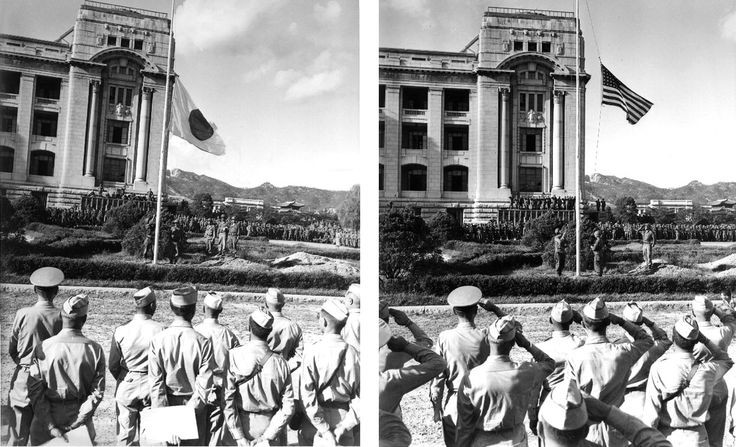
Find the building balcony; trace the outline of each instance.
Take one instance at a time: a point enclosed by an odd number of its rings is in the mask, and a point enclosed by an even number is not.
[[[32,135],[31,139],[31,143],[49,143],[56,144],[57,140],[58,137],[53,136],[33,135]]]
[[[0,93],[0,104],[7,105],[17,105],[18,101],[18,94],[10,93]]]
[[[543,153],[537,152],[519,152],[519,161],[521,165],[525,165],[542,166],[543,162]]]
[[[428,110],[424,109],[402,109],[402,121],[411,122],[427,122]]]
[[[444,118],[445,122],[452,123],[469,123],[470,113],[469,111],[444,111]]]

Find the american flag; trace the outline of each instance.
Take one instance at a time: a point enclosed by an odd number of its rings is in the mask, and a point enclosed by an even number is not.
[[[633,125],[637,123],[649,110],[652,107],[653,103],[634,92],[625,85],[610,72],[606,67],[601,64],[602,78],[602,104],[616,106],[625,111],[627,115],[627,121]]]

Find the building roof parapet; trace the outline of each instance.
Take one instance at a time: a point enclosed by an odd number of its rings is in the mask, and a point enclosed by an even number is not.
[[[514,8],[492,7],[488,7],[484,14],[485,17],[502,15],[529,18],[542,18],[546,17],[553,18],[558,18],[575,19],[575,13],[564,11],[533,9]]]
[[[65,49],[70,49],[71,47],[69,44],[62,42],[46,40],[22,36],[7,34],[0,34],[0,39],[14,40],[26,42],[31,43],[57,47]]]
[[[0,58],[17,58],[30,60],[42,62],[53,63],[57,64],[68,65],[69,62],[66,57],[61,59],[57,58],[53,58],[24,53],[11,52],[5,51],[0,50]]]
[[[90,0],[85,0],[81,7],[82,8],[109,11],[114,11],[123,15],[140,17],[142,16],[163,19],[168,19],[168,14],[163,12],[154,11],[141,8],[136,8]]]
[[[476,54],[468,52],[461,52],[443,51],[431,50],[409,49],[401,48],[383,47],[379,47],[379,53],[403,53],[407,54],[428,55],[446,56],[455,57],[463,57],[474,60],[477,58]]]

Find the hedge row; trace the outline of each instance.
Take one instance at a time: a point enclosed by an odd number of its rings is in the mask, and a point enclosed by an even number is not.
[[[29,275],[38,268],[45,266],[53,266],[62,270],[67,278],[74,279],[105,280],[116,281],[120,280],[134,282],[145,281],[155,283],[176,283],[213,284],[308,289],[346,290],[351,283],[359,282],[359,277],[346,277],[330,273],[319,272],[299,273],[287,273],[268,271],[249,271],[181,265],[172,266],[143,264],[115,261],[103,261],[57,257],[19,256],[8,256],[4,261],[4,269],[9,272],[21,275]]]
[[[382,285],[382,292],[388,295],[399,295],[403,293],[425,295],[428,301],[420,304],[445,304],[445,296],[455,288],[466,285],[478,286],[486,296],[515,296],[571,294],[577,295],[650,293],[655,294],[690,293],[716,293],[726,289],[736,289],[736,277],[713,278],[709,277],[637,277],[621,275],[599,277],[585,277],[581,278],[546,276],[505,276],[471,275],[460,277],[456,275],[429,275],[417,277],[387,280]]]
[[[540,253],[508,253],[506,254],[486,254],[478,257],[467,262],[459,262],[439,263],[427,266],[427,270],[438,273],[452,273],[464,275],[488,275],[505,273],[511,270],[529,267],[536,267],[542,265],[542,257]]]
[[[83,257],[106,252],[116,253],[121,251],[122,249],[120,240],[110,239],[95,239],[75,238],[73,237],[48,243],[32,244],[23,241],[13,240],[3,240],[1,247],[3,253],[21,255],[28,255],[32,254],[44,256]]]

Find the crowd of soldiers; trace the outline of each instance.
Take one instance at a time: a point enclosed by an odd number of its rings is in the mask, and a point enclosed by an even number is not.
[[[445,446],[528,446],[526,423],[545,446],[722,446],[728,414],[736,414],[735,396],[736,376],[723,377],[734,364],[727,352],[736,330],[736,313],[730,291],[723,292],[719,303],[698,295],[692,300],[688,313],[676,321],[670,337],[633,302],[627,303],[620,316],[610,311],[603,298],[595,298],[578,311],[563,300],[554,305],[549,316],[551,333],[548,339],[535,345],[526,336],[520,323],[486,298],[475,286],[463,286],[450,293],[447,300],[458,320],[457,327],[442,332],[435,344],[405,313],[381,303],[379,313],[379,400],[380,438],[383,445],[404,446],[411,444],[411,433],[403,421],[401,402],[403,395],[429,382],[435,421],[441,421]],[[489,327],[477,327],[474,320],[481,308],[497,317]],[[393,334],[389,319],[412,332],[413,342]],[[512,361],[510,355],[515,346],[531,354],[533,361]],[[620,326],[625,337],[615,340],[607,334],[610,325]],[[573,324],[583,325],[587,337],[580,337],[569,331]],[[721,325],[712,323],[714,315]]]
[[[736,242],[736,224],[713,224],[703,225],[699,224],[695,225],[691,224],[656,224],[650,224],[657,239],[676,240],[689,240],[693,239],[710,242]],[[640,229],[644,226],[639,224],[606,222],[599,226],[609,240],[638,240],[642,237]]]
[[[485,243],[494,243],[500,241],[504,241],[521,240],[524,230],[524,222],[502,221],[496,221],[492,220],[483,224],[463,224],[463,240],[472,242]]]
[[[91,305],[85,294],[67,298],[59,310],[52,304],[65,275],[53,266],[36,270],[30,277],[38,302],[17,311],[11,332],[9,352],[16,365],[10,385],[11,445],[39,445],[55,438],[67,439],[69,432],[82,429],[93,443],[96,437],[94,413],[104,398],[106,367],[117,382],[115,396],[117,444],[122,445],[145,443],[146,410],[186,405],[195,414],[197,438],[181,439],[175,420],[162,427],[172,431],[164,441],[176,445],[232,445],[245,446],[286,445],[288,429],[296,430],[300,445],[354,445],[358,444],[360,393],[359,331],[360,285],[352,284],[343,299],[327,299],[318,313],[320,340],[305,349],[300,324],[284,315],[285,297],[277,288],[267,289],[262,308],[250,314],[244,329],[250,333],[249,340],[241,340],[217,318],[226,308],[222,295],[209,291],[202,302],[204,321],[193,327],[192,320],[197,311],[198,291],[193,285],[175,289],[168,300],[175,319],[167,326],[153,319],[158,303],[157,292],[148,286],[132,295],[132,320],[114,330],[107,360],[102,347],[82,333]]]
[[[563,197],[543,194],[530,196],[517,194],[509,197],[510,207],[512,209],[543,210],[574,210],[576,200],[574,196],[565,196]]]
[[[85,197],[97,197],[118,199],[139,201],[156,202],[156,196],[150,188],[146,194],[127,193],[125,187],[121,188],[116,188],[111,192],[108,191],[101,185],[97,191],[92,190],[87,193]]]

